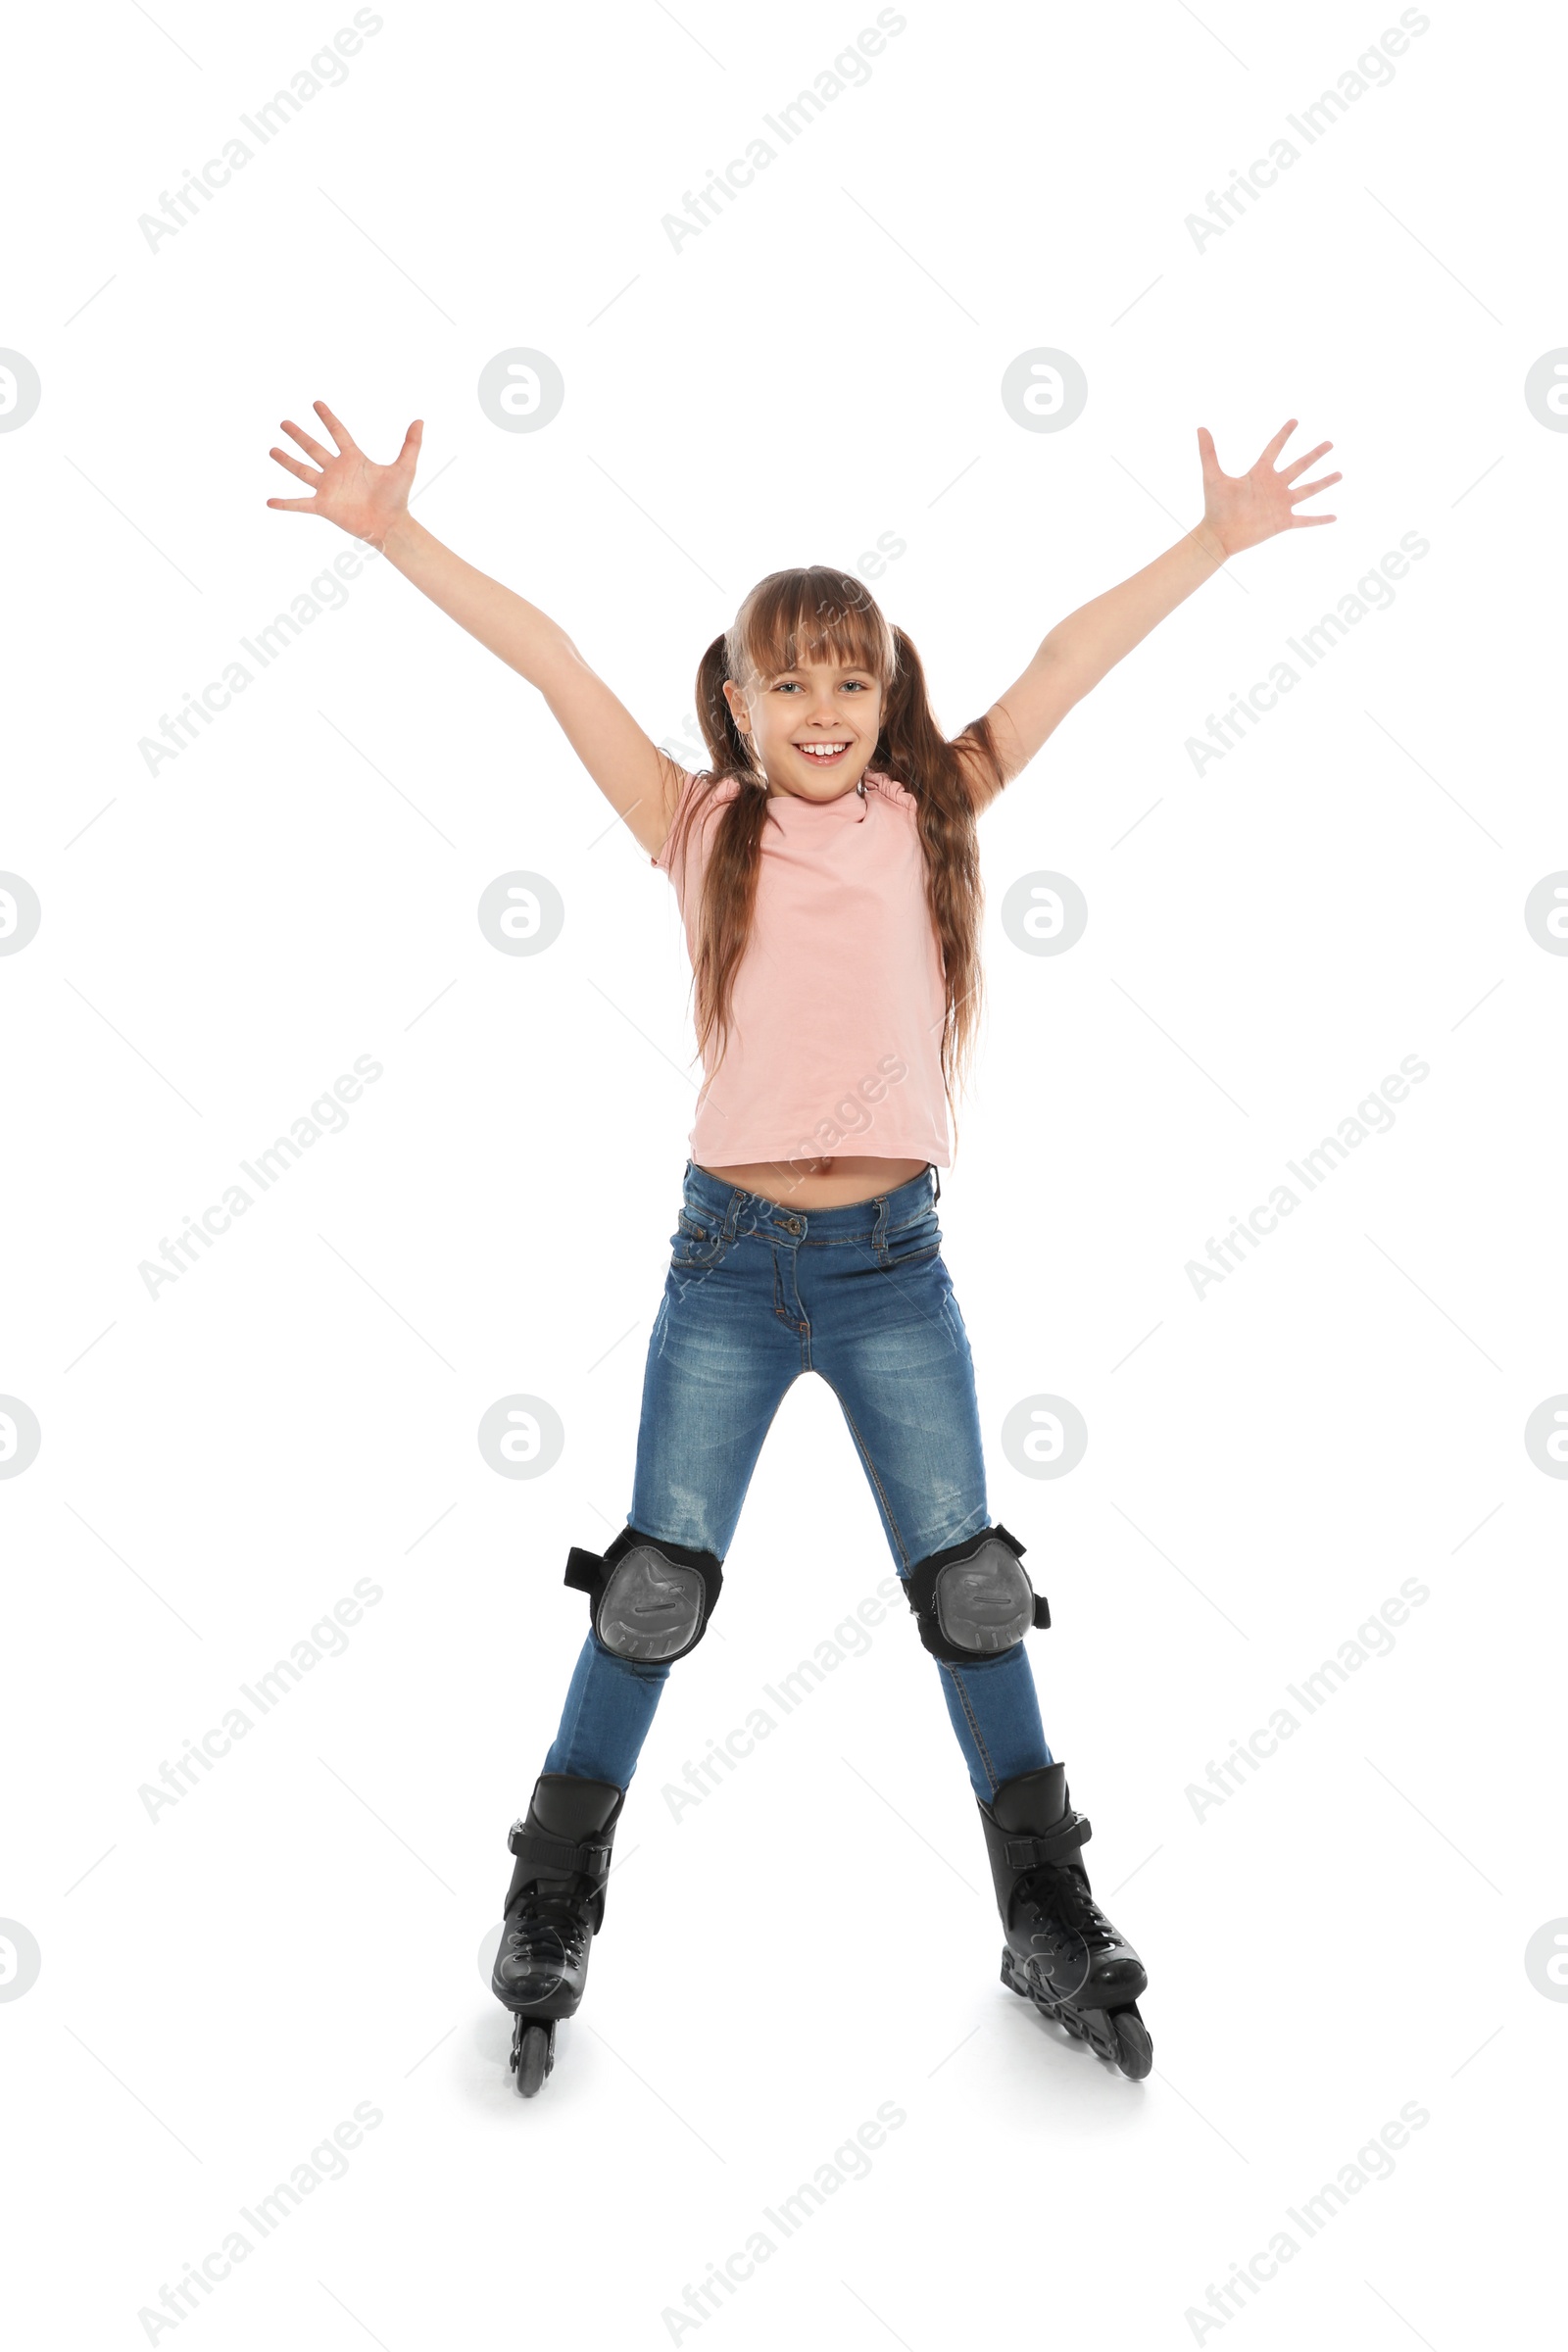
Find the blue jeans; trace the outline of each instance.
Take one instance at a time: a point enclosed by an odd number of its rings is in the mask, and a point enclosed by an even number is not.
[[[643,1535],[726,1557],[760,1446],[786,1391],[803,1373],[817,1372],[837,1395],[902,1578],[919,1561],[990,1525],[969,1342],[941,1253],[932,1170],[875,1199],[826,1210],[797,1211],[717,1180],[689,1161],[670,1266],[648,1348],[630,1525]],[[590,1627],[544,1769],[628,1786],[670,1666],[636,1665],[612,1655]],[[1050,1762],[1030,1664],[1022,1642],[997,1657],[960,1665],[937,1659],[946,1704],[977,1795],[988,1801],[1002,1782]]]

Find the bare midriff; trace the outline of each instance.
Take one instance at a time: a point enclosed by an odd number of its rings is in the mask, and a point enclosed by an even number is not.
[[[809,1210],[850,1205],[891,1191],[919,1177],[931,1163],[920,1159],[891,1159],[866,1156],[846,1155],[813,1159],[704,1167],[703,1172],[721,1182],[731,1184],[776,1203]]]

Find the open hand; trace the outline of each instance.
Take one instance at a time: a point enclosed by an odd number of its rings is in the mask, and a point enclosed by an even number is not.
[[[276,446],[269,452],[272,459],[312,489],[314,496],[292,499],[269,498],[269,508],[318,515],[334,523],[353,536],[380,548],[391,524],[406,511],[422,438],[422,420],[411,423],[397,459],[388,466],[368,459],[323,402],[316,401],[312,407],[338,447],[330,451],[291,421],[283,419],[281,427],[315,463],[310,466]]]
[[[1294,488],[1298,476],[1333,447],[1328,440],[1277,471],[1273,464],[1299,420],[1290,419],[1276,434],[1248,472],[1232,478],[1220,469],[1212,437],[1205,426],[1198,428],[1205,499],[1204,515],[1198,531],[1216,546],[1222,561],[1284,530],[1336,521],[1334,514],[1301,514],[1294,511],[1300,502],[1344,478],[1338,470]]]

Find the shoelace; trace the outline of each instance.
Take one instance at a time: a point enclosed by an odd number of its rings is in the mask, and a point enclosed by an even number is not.
[[[1051,1927],[1064,1927],[1080,1936],[1091,1949],[1107,1949],[1121,1939],[1095,1901],[1084,1879],[1071,1869],[1045,1866],[1028,1875],[1018,1887],[1018,1898],[1036,1908]]]
[[[517,1935],[521,1940],[511,1947],[514,1953],[533,1953],[537,1945],[549,1944],[551,1956],[560,1948],[572,1963],[580,1957],[590,1931],[567,1899],[558,1895],[541,1895],[531,1888],[521,1895],[516,1912],[507,1921],[507,1937]]]

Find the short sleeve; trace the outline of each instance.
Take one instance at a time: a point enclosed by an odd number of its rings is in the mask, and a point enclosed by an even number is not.
[[[682,779],[668,833],[660,851],[651,856],[651,864],[674,878],[670,859],[677,829],[683,823],[694,793],[708,786],[710,771],[697,772],[676,768]],[[704,813],[705,825],[710,814],[739,791],[739,779],[727,778],[713,787],[709,796]]]
[[[905,785],[884,772],[868,768],[864,773],[862,781],[866,785],[878,791],[889,804],[913,814],[917,808],[916,798]]]
[[[666,754],[662,754],[665,762],[680,778],[670,828],[659,852],[651,855],[651,864],[666,873],[670,872],[669,858],[676,827],[689,802],[692,791],[698,779],[694,772],[684,769]]]

